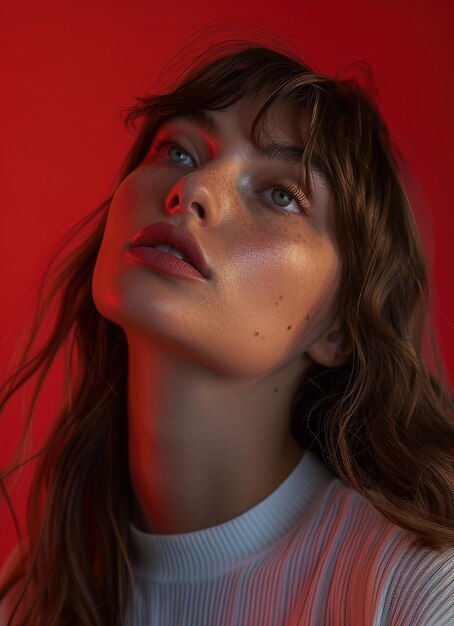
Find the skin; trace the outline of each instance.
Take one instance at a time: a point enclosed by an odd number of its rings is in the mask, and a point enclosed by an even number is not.
[[[340,277],[340,257],[331,227],[332,197],[324,178],[316,174],[313,204],[306,215],[291,197],[284,197],[286,214],[275,209],[276,188],[262,189],[275,180],[298,183],[299,166],[275,160],[258,160],[251,152],[250,130],[257,108],[249,101],[240,101],[221,111],[209,111],[219,126],[219,135],[211,135],[191,122],[174,120],[161,126],[158,136],[171,134],[188,149],[178,162],[178,148],[167,147],[150,151],[142,163],[120,184],[114,196],[93,277],[93,298],[100,313],[123,328],[128,343],[128,454],[134,494],[133,522],[142,531],[163,534],[191,532],[221,524],[243,513],[271,494],[295,468],[305,452],[289,432],[290,404],[298,382],[313,361],[329,366],[341,365],[348,353],[341,331],[333,334],[341,325],[334,313]],[[145,225],[162,220],[189,229],[205,252],[212,276],[205,282],[163,275],[130,259],[127,250],[131,237]],[[300,136],[294,126],[295,112],[290,104],[279,107],[270,126],[273,139],[301,146]]]

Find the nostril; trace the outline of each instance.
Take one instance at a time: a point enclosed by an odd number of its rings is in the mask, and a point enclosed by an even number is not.
[[[178,196],[175,194],[169,202],[168,204],[168,208],[171,209],[178,205],[179,201]]]
[[[200,217],[204,218],[205,216],[205,211],[202,205],[196,202],[192,202],[193,206],[195,206],[200,215]]]
[[[180,203],[180,198],[178,193],[174,193],[171,197],[167,199],[166,204],[166,210],[171,214],[178,212],[180,212],[183,208]],[[197,202],[191,202],[191,208],[197,212],[201,218],[205,218],[205,210],[201,204]]]

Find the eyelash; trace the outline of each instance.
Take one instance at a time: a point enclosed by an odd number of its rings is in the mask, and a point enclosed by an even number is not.
[[[284,191],[292,197],[297,203],[302,213],[308,214],[310,210],[310,205],[309,201],[303,192],[297,187],[288,183],[281,181],[270,181],[266,186],[261,189],[262,192],[268,189],[274,189],[276,188]],[[287,214],[287,215],[293,211],[287,211],[285,207],[281,207],[273,204],[277,211]]]
[[[298,187],[282,181],[270,181],[266,186],[261,188],[260,191],[264,191],[268,189],[274,189],[276,188],[284,191],[290,195],[297,203],[300,209],[303,214],[308,214],[310,210],[310,203],[306,196]],[[184,146],[181,142],[171,137],[166,137],[153,141],[152,148],[157,152],[168,146],[175,146],[182,149],[195,161],[191,154],[191,151]],[[273,203],[273,209],[288,216],[293,211],[289,211],[285,208]]]

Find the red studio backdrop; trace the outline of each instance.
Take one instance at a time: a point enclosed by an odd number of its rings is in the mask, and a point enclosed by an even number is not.
[[[146,0],[63,3],[56,0],[7,0],[3,2],[0,34],[2,67],[1,128],[1,294],[0,322],[2,347],[0,365],[2,379],[17,344],[17,335],[30,313],[31,299],[53,245],[66,230],[106,198],[133,137],[124,128],[119,109],[133,104],[133,95],[149,90],[164,62],[191,33],[216,20],[239,17],[270,29],[299,49],[310,65],[323,72],[333,73],[359,59],[370,64],[379,94],[379,104],[393,137],[410,167],[419,223],[432,265],[432,278],[435,290],[435,323],[449,379],[454,382],[454,298],[452,288],[454,221],[452,205],[453,86],[450,0],[342,0],[283,0],[278,3],[271,0],[232,0],[218,5],[207,0],[191,3],[178,0],[160,5]],[[20,406],[32,395],[29,388],[7,405],[0,419],[0,469],[10,460],[24,422]],[[57,360],[36,409],[32,448],[36,450],[51,425],[61,374]],[[5,502],[0,502],[0,565],[17,540],[14,525]],[[16,485],[9,481],[20,527],[24,528],[25,496],[32,470],[30,466]]]

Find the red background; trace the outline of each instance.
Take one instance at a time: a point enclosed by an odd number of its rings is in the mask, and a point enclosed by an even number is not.
[[[206,0],[198,3],[176,0],[161,5],[145,0],[126,2],[83,0],[71,4],[55,0],[3,1],[0,33],[2,68],[2,96],[0,100],[1,148],[1,282],[2,306],[0,310],[1,346],[0,366],[2,370],[15,345],[15,333],[26,318],[29,295],[36,285],[44,259],[59,236],[106,197],[132,138],[124,128],[118,110],[133,103],[133,95],[149,89],[163,64],[186,37],[214,19],[241,16],[275,31],[280,37],[297,47],[313,67],[329,74],[358,59],[370,63],[380,95],[380,106],[394,139],[400,147],[413,172],[421,230],[433,265],[433,279],[437,293],[435,321],[449,378],[454,381],[454,298],[452,292],[452,243],[454,232],[452,201],[453,92],[452,67],[453,49],[449,1],[407,0],[349,0],[337,1],[276,0],[231,0],[223,7]],[[21,399],[10,403],[0,419],[0,468],[10,457],[22,423],[18,416]],[[34,445],[39,444],[52,418],[52,401],[60,381],[57,363],[37,409]],[[17,538],[5,503],[0,504],[0,565]],[[29,475],[12,492],[21,525],[24,518],[24,496]]]

